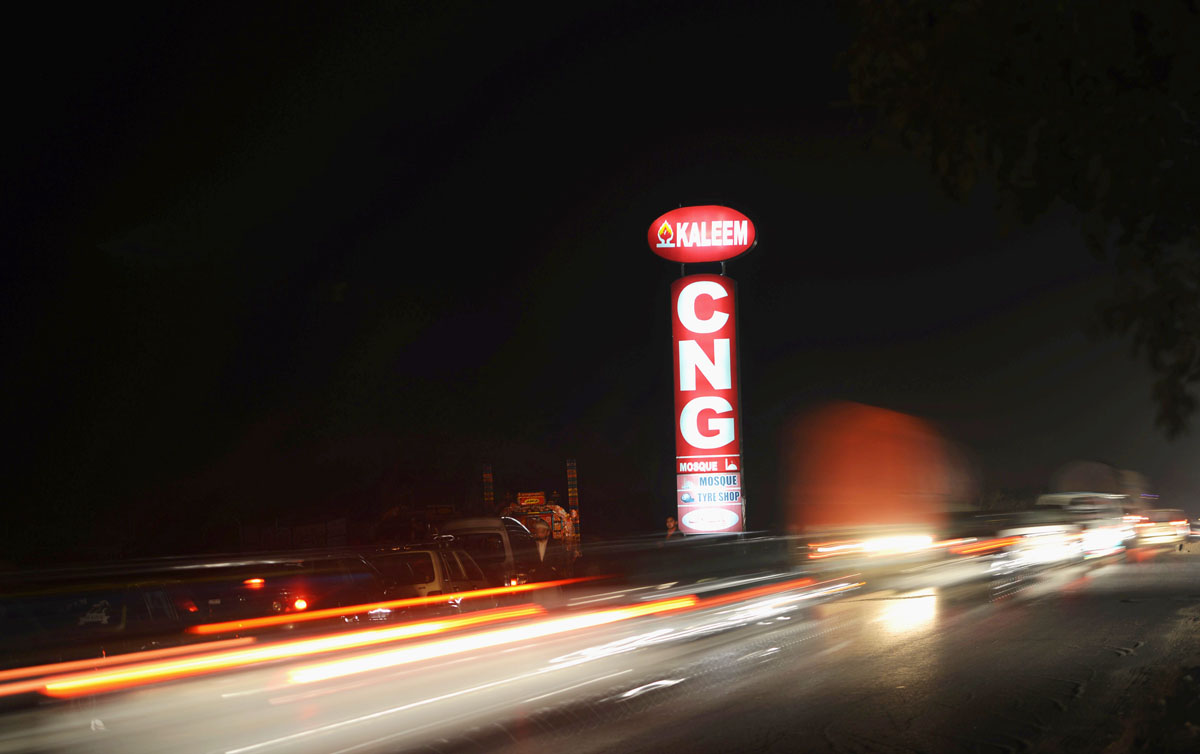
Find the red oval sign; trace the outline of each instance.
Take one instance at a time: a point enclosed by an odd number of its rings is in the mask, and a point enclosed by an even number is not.
[[[711,205],[678,208],[663,214],[651,224],[648,234],[648,243],[654,253],[670,261],[690,263],[725,261],[745,253],[754,247],[756,240],[754,224],[742,213],[727,207]]]

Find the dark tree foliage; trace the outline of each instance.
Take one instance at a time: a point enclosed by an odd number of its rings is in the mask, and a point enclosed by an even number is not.
[[[1030,222],[1050,209],[1064,206],[1075,212],[1082,232],[1093,252],[1113,263],[1118,283],[1095,317],[1103,332],[1130,337],[1136,355],[1154,370],[1158,425],[1169,438],[1182,434],[1197,406],[1194,388],[1200,377],[1200,211],[1200,2],[1189,0],[1145,2],[1070,0],[1015,2],[1008,0],[845,0],[855,36],[846,56],[852,103],[873,118],[879,134],[926,159],[950,195],[963,199],[980,180],[993,181],[999,193],[999,210],[1007,222]]]

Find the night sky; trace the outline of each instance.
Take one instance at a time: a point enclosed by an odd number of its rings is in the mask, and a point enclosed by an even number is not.
[[[923,416],[936,424],[969,461],[978,489],[1044,489],[1062,463],[1088,458],[1143,472],[1169,505],[1190,508],[1200,485],[1195,434],[1170,444],[1154,431],[1149,375],[1124,342],[1086,334],[1097,302],[1114,284],[1106,266],[1088,254],[1065,212],[1009,232],[1000,227],[986,186],[963,205],[943,197],[923,163],[867,144],[868,124],[846,104],[846,76],[836,62],[852,33],[830,5],[572,4],[514,17],[506,4],[456,3],[346,8],[99,8],[29,17],[7,56],[9,123],[3,266],[6,550],[15,559],[192,550],[229,522],[304,521],[344,514],[368,518],[395,504],[458,503],[477,495],[480,465],[493,463],[500,490],[563,489],[565,458],[578,458],[584,524],[596,535],[654,530],[673,506],[669,284],[679,270],[645,248],[647,224],[676,205],[725,203],[752,217],[760,245],[728,267],[740,290],[742,402],[751,526],[779,524],[780,432],[795,414],[825,399],[851,399]]]

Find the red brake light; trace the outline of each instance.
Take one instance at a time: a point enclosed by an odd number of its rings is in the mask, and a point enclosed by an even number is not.
[[[246,587],[254,589],[262,588],[265,582],[263,578],[248,578],[243,581],[243,583]]]
[[[302,610],[306,609],[308,605],[307,601],[303,598],[297,598],[293,604],[294,609],[298,610]]]

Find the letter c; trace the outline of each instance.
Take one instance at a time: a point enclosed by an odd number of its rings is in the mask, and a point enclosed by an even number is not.
[[[677,314],[684,327],[693,333],[702,334],[712,333],[721,329],[729,319],[729,315],[723,312],[714,312],[710,318],[701,320],[696,314],[695,304],[698,297],[702,295],[708,295],[714,300],[725,298],[728,294],[723,286],[713,281],[697,281],[686,285],[680,293],[677,304]]]

